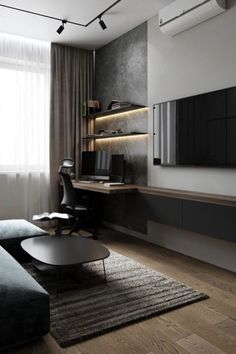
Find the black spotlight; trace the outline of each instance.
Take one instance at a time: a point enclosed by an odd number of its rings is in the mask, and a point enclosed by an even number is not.
[[[68,22],[66,20],[62,20],[62,23],[57,30],[57,33],[60,34],[63,32],[64,28],[64,25]]]
[[[99,23],[102,29],[105,30],[107,27],[105,23],[104,22],[100,16],[99,18]]]

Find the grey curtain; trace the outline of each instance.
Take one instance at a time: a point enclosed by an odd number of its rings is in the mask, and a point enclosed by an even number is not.
[[[50,108],[50,176],[51,198],[51,210],[58,210],[58,184],[59,178],[58,173],[58,169],[64,157],[72,157],[75,162],[75,173],[77,178],[79,173],[79,166],[81,139],[81,128],[82,105],[84,101],[92,98],[93,86],[93,55],[92,51],[84,50],[52,43],[51,49],[51,85]]]

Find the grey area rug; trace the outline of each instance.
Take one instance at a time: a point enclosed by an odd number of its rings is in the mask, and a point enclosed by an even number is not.
[[[30,274],[49,292],[51,305],[51,334],[60,345],[62,347],[66,347],[114,329],[176,308],[196,301],[208,298],[208,296],[193,289],[158,272],[115,252],[111,252],[110,258],[105,259],[107,279],[105,283],[102,262],[100,261],[84,265],[77,268],[72,277],[68,274],[62,274],[58,280],[55,274],[46,274],[39,271],[31,264],[25,265]]]

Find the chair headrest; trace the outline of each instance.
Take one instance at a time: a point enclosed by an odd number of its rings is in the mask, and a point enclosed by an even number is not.
[[[60,165],[58,172],[59,174],[62,173],[62,169],[65,168],[72,168],[74,166],[74,162],[72,158],[64,158],[62,165]]]

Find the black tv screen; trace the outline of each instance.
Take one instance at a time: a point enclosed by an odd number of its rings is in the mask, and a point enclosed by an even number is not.
[[[229,88],[175,100],[157,104],[153,107],[154,113],[153,117],[154,135],[154,164],[159,164],[165,166],[195,166],[218,167],[236,167],[236,87]]]

